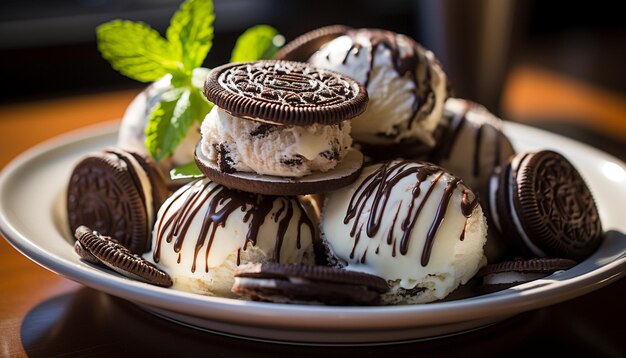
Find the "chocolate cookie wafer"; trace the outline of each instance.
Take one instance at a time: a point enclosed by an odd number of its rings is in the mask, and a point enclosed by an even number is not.
[[[67,210],[69,225],[72,232],[82,225],[88,225],[103,234],[115,237],[133,253],[143,253],[149,249],[149,234],[158,209],[167,196],[168,190],[164,179],[151,159],[133,152],[111,147],[97,153],[92,153],[84,157],[75,167],[69,181],[67,199]]]
[[[81,249],[87,252],[79,252],[80,256],[88,261],[96,264],[100,263],[113,270],[129,278],[156,285],[166,287],[172,286],[173,282],[168,274],[158,269],[156,266],[137,255],[132,253],[125,247],[112,238],[100,234],[85,226],[79,226],[75,232],[75,236],[78,241]],[[92,258],[96,258],[99,262],[94,262]]]
[[[481,291],[485,293],[489,292],[493,292],[511,287],[545,277],[557,271],[570,269],[576,265],[575,261],[569,259],[555,258],[534,258],[536,259],[509,261],[488,265],[480,269],[476,275],[477,278],[482,278],[482,284]]]
[[[267,263],[263,264],[251,264],[239,266],[235,274],[235,283],[232,289],[234,293],[256,300],[285,303],[322,303],[330,305],[377,305],[381,303],[380,294],[389,290],[386,281],[380,277],[362,273],[321,266],[272,264]]]
[[[581,261],[593,253],[602,242],[602,223],[592,193],[574,166],[564,156],[552,151],[541,151],[534,153],[520,153],[513,157],[508,165],[496,171],[490,180],[490,208],[493,220],[499,230],[520,253],[529,256],[548,257],[561,257]]]
[[[286,60],[306,62],[321,46],[340,36],[344,35],[352,28],[342,25],[331,25],[316,29],[299,36],[280,49],[278,53],[275,55],[275,59],[280,60]]]

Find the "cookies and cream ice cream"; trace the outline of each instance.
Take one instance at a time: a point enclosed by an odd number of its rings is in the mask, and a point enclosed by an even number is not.
[[[370,99],[366,112],[352,121],[352,136],[357,141],[369,144],[387,144],[418,141],[432,147],[435,143],[433,133],[442,115],[444,102],[448,95],[446,75],[432,52],[425,49],[409,37],[384,30],[372,29],[357,29],[351,30],[327,43],[311,56],[308,62],[315,66],[333,70],[343,73],[365,84]]]
[[[424,162],[404,161],[394,161],[366,167],[357,181],[351,185],[329,194],[322,211],[321,226],[322,234],[328,250],[329,261],[348,270],[359,271],[381,276],[389,282],[391,290],[382,297],[386,303],[423,303],[441,299],[474,276],[484,262],[483,247],[486,241],[487,225],[481,207],[474,195],[459,179],[439,167]]]
[[[177,191],[161,206],[153,231],[152,251],[145,256],[173,278],[174,288],[206,295],[232,297],[231,289],[234,282],[234,271],[239,264],[250,263],[276,262],[281,263],[314,263],[313,241],[315,234],[315,225],[297,198],[266,196],[233,190],[203,178],[188,184]]]
[[[266,122],[239,118],[216,106],[207,116],[202,125],[201,131],[203,140],[201,150],[205,156],[216,163],[222,172],[253,172],[266,175],[300,177],[317,171],[325,172],[333,168],[344,158],[352,144],[350,133],[350,122],[346,121],[330,125],[316,123],[305,126],[271,124]]]

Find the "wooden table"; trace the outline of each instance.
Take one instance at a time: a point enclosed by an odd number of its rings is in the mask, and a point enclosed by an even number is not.
[[[43,357],[62,356],[166,356],[200,354],[211,357],[266,356],[294,355],[300,357],[356,357],[382,355],[393,357],[424,356],[490,356],[555,355],[626,357],[626,304],[626,279],[587,295],[556,305],[522,314],[488,328],[449,338],[393,346],[352,348],[330,347],[302,347],[251,342],[193,330],[150,315],[131,303],[85,287],[49,272],[30,261],[0,238],[0,357],[26,356]],[[128,91],[0,107],[0,168],[25,149],[45,139],[75,128],[120,117],[136,91]]]

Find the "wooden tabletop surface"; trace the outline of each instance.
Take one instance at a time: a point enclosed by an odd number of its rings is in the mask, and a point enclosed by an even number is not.
[[[212,357],[267,356],[295,355],[299,357],[366,356],[383,355],[392,357],[417,356],[511,356],[555,354],[560,355],[626,357],[626,310],[624,300],[626,296],[626,279],[622,279],[602,289],[569,301],[519,315],[487,328],[453,337],[415,343],[381,347],[303,347],[252,342],[194,330],[154,317],[127,301],[90,289],[45,270],[20,254],[4,240],[0,239],[0,345],[0,357],[30,356],[34,357],[79,356],[99,357],[124,356],[164,356],[200,354]],[[120,117],[136,91],[124,91],[56,100],[32,102],[0,107],[0,169],[18,154],[40,141],[79,127]]]

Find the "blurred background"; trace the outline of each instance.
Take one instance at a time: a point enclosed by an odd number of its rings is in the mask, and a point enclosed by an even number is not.
[[[227,62],[237,36],[250,26],[263,23],[276,27],[288,40],[317,27],[339,23],[357,27],[379,27],[410,35],[436,53],[449,75],[456,95],[477,101],[504,118],[542,127],[582,140],[626,160],[626,25],[618,2],[598,1],[576,5],[568,1],[508,0],[435,1],[385,0],[327,0],[305,1],[270,0],[214,0],[216,17],[214,45],[204,65],[211,67]],[[0,103],[0,124],[9,117],[33,108],[41,108],[31,114],[44,116],[69,98],[86,109],[66,114],[66,120],[80,120],[85,116],[105,116],[100,111],[106,108],[111,119],[121,116],[126,105],[144,85],[126,78],[113,70],[97,51],[94,30],[97,25],[115,18],[143,21],[163,33],[180,0],[3,0],[0,4],[0,69],[2,76]]]

